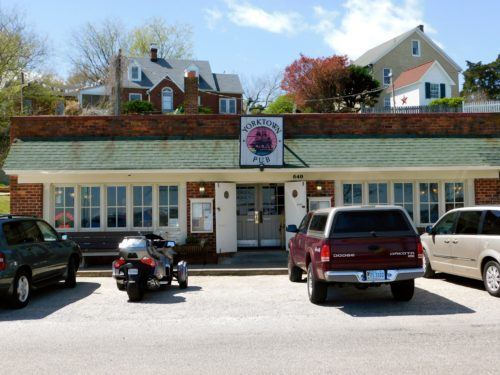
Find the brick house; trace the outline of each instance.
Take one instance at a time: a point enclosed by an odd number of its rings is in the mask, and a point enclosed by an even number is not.
[[[324,207],[366,204],[394,204],[404,206],[419,229],[434,222],[450,208],[486,204],[500,204],[500,113],[447,113],[410,115],[296,114],[273,117],[229,115],[50,117],[16,117],[12,119],[10,151],[3,168],[11,179],[11,213],[40,216],[71,236],[84,233],[90,236],[115,232],[162,231],[182,244],[189,237],[207,239],[210,253],[220,255],[246,247],[283,247],[286,243],[282,224],[299,224],[306,211]],[[268,151],[275,152],[281,163],[271,165]],[[247,165],[241,156],[249,152],[256,164]]]

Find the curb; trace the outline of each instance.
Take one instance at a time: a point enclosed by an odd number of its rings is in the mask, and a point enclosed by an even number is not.
[[[269,275],[286,275],[288,272],[287,268],[245,268],[241,269],[189,269],[189,276],[246,276]],[[77,272],[77,277],[112,277],[112,274],[111,270],[81,270]]]

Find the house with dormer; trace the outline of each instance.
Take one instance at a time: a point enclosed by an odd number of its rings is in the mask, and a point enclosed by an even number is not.
[[[376,107],[380,108],[425,105],[429,104],[433,99],[458,96],[459,90],[459,83],[458,78],[461,68],[455,61],[424,32],[424,26],[420,25],[408,31],[367,51],[352,63],[356,65],[368,67],[375,79],[379,81],[385,90],[382,90]]]

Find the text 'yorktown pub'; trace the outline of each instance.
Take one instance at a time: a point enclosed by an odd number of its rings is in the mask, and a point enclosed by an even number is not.
[[[500,114],[403,114],[295,114],[280,116],[201,115],[165,116],[16,117],[11,120],[11,149],[3,167],[11,180],[11,213],[40,216],[75,239],[93,236],[113,236],[131,233],[163,232],[167,237],[180,243],[203,239],[213,258],[245,248],[285,248],[288,238],[283,227],[288,224],[298,225],[307,211],[330,206],[392,204],[404,206],[419,229],[435,222],[444,212],[456,207],[486,204],[500,204]],[[83,251],[91,252],[81,240]]]

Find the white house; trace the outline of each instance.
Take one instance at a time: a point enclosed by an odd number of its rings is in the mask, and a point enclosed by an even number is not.
[[[452,89],[455,83],[438,61],[433,60],[410,69],[408,69],[401,73],[394,82],[394,84],[389,86],[386,91],[389,95],[384,98],[384,107],[425,106],[435,99],[444,98],[448,98],[452,96]]]

